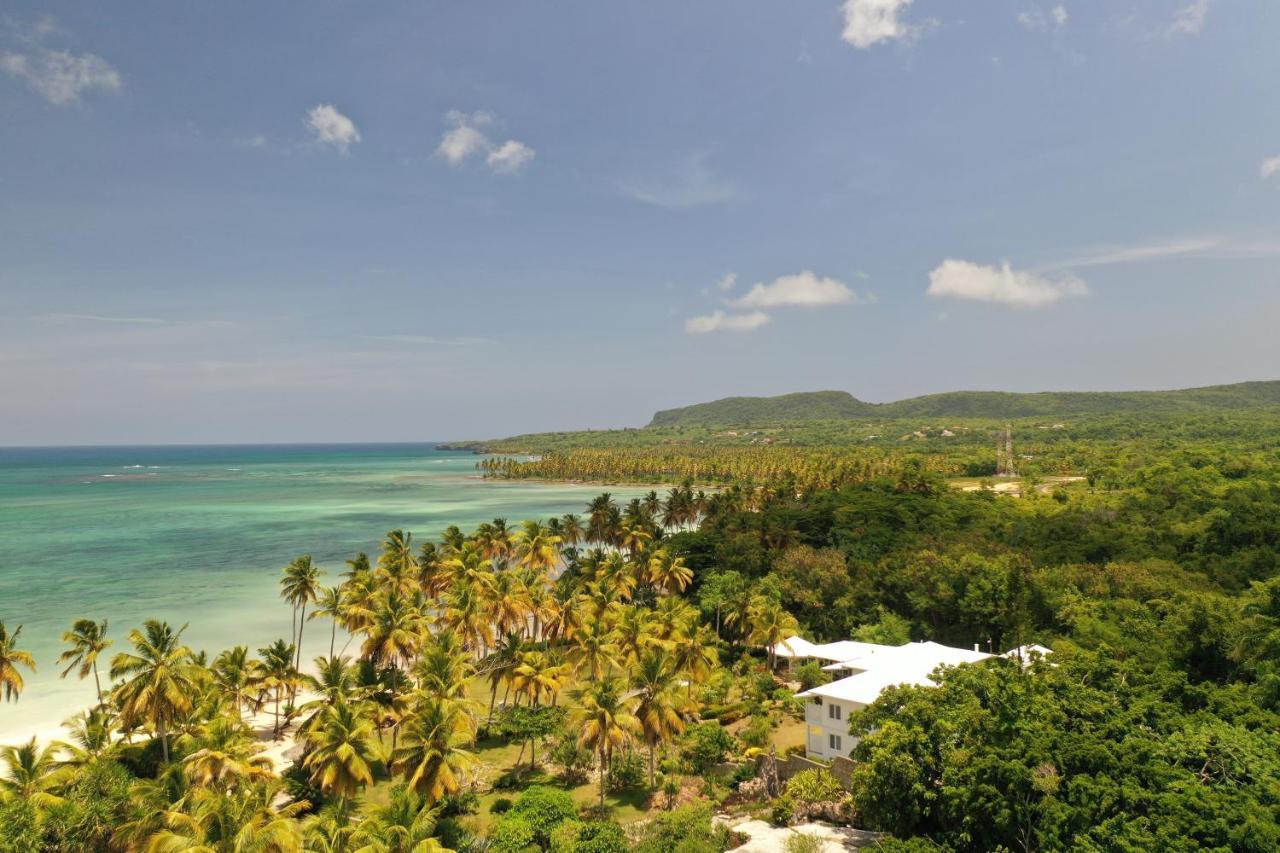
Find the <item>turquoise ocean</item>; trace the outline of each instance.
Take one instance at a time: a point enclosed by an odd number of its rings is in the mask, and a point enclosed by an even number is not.
[[[106,657],[123,647],[125,633],[149,617],[190,624],[184,637],[193,648],[211,653],[239,643],[256,649],[290,633],[291,608],[278,595],[280,571],[293,557],[310,553],[332,584],[357,551],[375,556],[384,533],[394,527],[413,531],[415,542],[437,538],[450,523],[469,531],[481,522],[502,516],[513,526],[522,520],[583,511],[589,499],[604,490],[602,486],[483,480],[477,476],[473,453],[441,450],[430,444],[197,446],[75,448],[0,448],[0,619],[11,629],[23,625],[20,646],[36,655],[38,668],[17,703],[0,703],[0,744],[54,732],[62,720],[94,701],[93,680],[59,679],[60,634],[77,618],[108,619],[115,644]],[[328,651],[329,623],[315,619],[304,632],[304,660]],[[642,493],[643,488],[608,488],[622,500]]]

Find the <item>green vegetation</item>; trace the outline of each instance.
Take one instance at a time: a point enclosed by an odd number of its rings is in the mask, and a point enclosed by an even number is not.
[[[86,679],[110,647],[101,703],[72,719],[69,744],[17,744],[0,753],[0,850],[344,850],[414,849],[723,851],[732,840],[710,820],[713,809],[789,824],[816,817],[894,834],[886,849],[1056,849],[1273,850],[1280,842],[1280,415],[1259,411],[1179,417],[1107,418],[1015,425],[1023,489],[1000,494],[982,479],[994,453],[992,426],[931,428],[855,446],[821,441],[852,427],[825,421],[776,431],[770,446],[741,435],[647,453],[629,431],[621,444],[549,453],[565,460],[594,458],[598,476],[650,456],[653,470],[705,463],[688,481],[620,505],[604,493],[581,513],[513,526],[498,518],[468,534],[451,527],[433,542],[392,530],[375,560],[358,554],[330,587],[309,557],[292,562],[281,580],[290,633],[255,654],[240,646],[209,657],[184,645],[182,630],[152,620],[112,645],[105,623],[81,619],[68,632],[62,666]],[[805,744],[804,709],[772,671],[771,645],[797,631],[819,641],[854,638],[891,645],[921,639],[998,651],[1033,642],[1053,648],[1053,659],[1027,664],[1003,658],[935,672],[936,687],[894,687],[849,720],[853,767],[803,771],[781,786],[750,762]],[[20,627],[0,627],[0,677],[9,699],[20,700],[23,672],[35,664],[20,648]],[[305,625],[320,618],[332,651],[301,670],[297,649]],[[298,748],[290,767],[261,754],[266,740]],[[804,685],[820,683],[827,673],[809,665],[792,674]]]
[[[918,418],[922,417],[1007,419],[1112,415],[1175,414],[1195,414],[1207,411],[1280,407],[1280,381],[1242,383],[1169,391],[1097,392],[1049,392],[1025,393],[962,391],[935,394],[882,404],[865,403],[842,391],[803,392],[774,397],[735,397],[657,412],[648,426],[754,426],[813,420]]]

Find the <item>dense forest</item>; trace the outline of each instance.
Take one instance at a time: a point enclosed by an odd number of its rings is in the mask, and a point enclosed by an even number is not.
[[[750,444],[757,436],[729,436],[723,445],[667,445],[670,456],[620,444],[577,450],[601,479],[650,454],[655,478],[698,460],[720,467],[623,505],[603,494],[580,514],[510,526],[500,518],[467,534],[453,527],[426,543],[394,530],[373,560],[357,555],[331,584],[305,556],[283,570],[281,618],[292,634],[255,653],[243,646],[208,655],[184,646],[179,628],[155,621],[118,636],[90,618],[68,630],[67,671],[100,681],[101,702],[74,720],[72,743],[11,745],[0,754],[0,850],[262,850],[719,851],[734,846],[733,821],[755,816],[784,827],[816,816],[883,834],[875,845],[887,850],[1277,850],[1280,842],[1280,422],[1263,412],[1183,418],[1121,419],[1016,426],[1026,489],[1002,493],[988,474],[994,450],[990,423],[944,437],[937,428],[889,447]],[[795,631],[817,641],[855,638],[889,645],[923,639],[996,651],[1030,642],[1051,647],[1052,657],[1026,668],[1004,658],[937,671],[935,687],[894,687],[848,722],[858,741],[847,779],[816,766],[772,791],[757,779],[766,756],[803,751],[803,709],[793,693],[826,677],[815,665],[792,673],[770,670],[767,649]],[[7,698],[21,701],[22,673],[33,665],[14,622],[0,628],[0,675]],[[307,666],[296,652],[302,632],[319,618],[331,652]],[[263,760],[260,739],[297,745],[282,767]],[[567,474],[516,468],[529,462],[490,462],[495,475]]]

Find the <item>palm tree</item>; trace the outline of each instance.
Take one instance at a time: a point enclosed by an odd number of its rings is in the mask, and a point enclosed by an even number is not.
[[[92,672],[94,677],[98,703],[102,704],[102,692],[97,664],[98,656],[113,643],[107,638],[108,622],[104,619],[100,624],[87,618],[75,621],[72,630],[63,633],[61,640],[71,646],[59,656],[59,663],[68,664],[60,677],[65,679],[71,671],[78,669],[78,677],[83,680]]]
[[[515,537],[517,558],[521,566],[549,572],[558,562],[560,537],[552,533],[547,526],[537,521],[528,520],[523,522]]]
[[[283,692],[287,689],[292,689],[297,682],[297,671],[294,665],[294,646],[283,639],[277,639],[272,645],[258,650],[262,662],[257,680],[260,687],[273,695],[275,709],[274,714],[273,737],[278,740],[281,734],[280,713],[280,705]]]
[[[283,577],[281,581],[281,596],[294,606],[294,631],[291,637],[296,653],[295,668],[300,667],[301,644],[303,629],[306,619],[306,607],[308,602],[315,601],[321,588],[319,580],[320,574],[318,567],[314,565],[310,555],[303,555],[295,560],[283,570]]]
[[[197,691],[197,667],[193,664],[191,650],[180,642],[187,625],[175,632],[167,622],[147,619],[142,630],[132,629],[127,638],[134,651],[117,653],[112,660],[109,674],[113,680],[125,679],[115,690],[122,724],[127,727],[145,721],[161,740],[164,763],[169,762],[169,731],[192,707]]]
[[[377,569],[390,588],[405,595],[409,595],[417,584],[418,565],[413,552],[412,533],[401,530],[392,530],[387,533],[382,546],[382,551],[377,562]]]
[[[491,698],[488,711],[487,724],[492,725],[494,707],[496,702],[496,692],[499,685],[506,681],[510,687],[509,681],[510,675],[518,663],[520,651],[524,640],[515,632],[506,634],[491,653],[484,658],[481,671],[487,679],[491,688]],[[507,699],[504,693],[504,704]]]
[[[704,680],[719,663],[719,657],[716,647],[716,639],[707,627],[699,626],[696,630],[685,633],[675,641],[673,653],[677,668],[685,674],[687,689],[686,694],[691,695],[694,683]]]
[[[305,800],[281,807],[273,805],[281,791],[279,780],[264,780],[225,789],[194,787],[169,808],[156,815],[164,827],[150,836],[144,848],[152,853],[176,853],[188,851],[192,853],[301,853],[303,848],[301,825],[296,818],[310,806]]]
[[[246,780],[268,779],[274,776],[271,759],[258,753],[252,734],[241,721],[219,715],[200,727],[194,735],[183,735],[183,745],[192,749],[183,761],[183,770],[190,784],[198,787],[227,789]]]
[[[649,580],[660,590],[669,595],[675,592],[683,592],[693,580],[693,572],[685,565],[682,557],[672,555],[664,548],[659,548],[651,557],[648,564],[649,572]]]
[[[600,620],[595,620],[587,625],[575,635],[574,641],[575,645],[569,649],[569,656],[580,676],[593,681],[600,679],[606,673],[618,665],[617,656],[617,648],[613,645],[609,631],[602,625]]]
[[[259,662],[248,657],[248,649],[244,646],[237,646],[220,653],[214,660],[211,669],[214,681],[223,692],[232,696],[237,718],[243,719],[243,708],[245,692],[252,686],[256,677]]]
[[[531,707],[538,707],[543,696],[547,695],[551,697],[554,705],[556,695],[569,679],[569,667],[550,652],[535,650],[520,653],[519,661],[512,674],[512,684],[518,695],[522,694],[528,696]]]
[[[69,733],[71,742],[64,744],[70,754],[63,763],[71,767],[82,767],[107,754],[113,746],[113,722],[110,711],[104,704],[93,708],[83,711],[64,721],[63,726]]]
[[[343,617],[345,603],[341,588],[336,586],[322,588],[315,599],[316,606],[309,618],[326,617],[331,620],[331,638],[329,654],[330,659],[334,656],[338,623]]]
[[[433,804],[461,789],[464,774],[474,762],[474,755],[463,747],[472,742],[475,732],[475,721],[463,702],[426,697],[417,706],[405,727],[405,742],[393,752],[391,771],[403,775],[409,788]]]
[[[66,772],[62,770],[58,759],[59,745],[55,743],[39,748],[34,737],[25,744],[0,747],[0,762],[5,766],[5,773],[0,778],[0,800],[14,798],[26,801],[41,810],[60,804],[62,799],[53,793],[66,778]]]
[[[587,533],[578,515],[570,513],[561,517],[560,535],[565,546],[569,548],[576,548],[584,539]]]
[[[685,725],[680,712],[683,704],[678,697],[676,669],[672,658],[665,650],[655,649],[647,652],[640,658],[631,677],[631,686],[637,701],[635,715],[640,725],[641,737],[649,749],[649,785],[651,789],[655,786],[655,758],[657,747],[667,743],[684,731]]]
[[[769,669],[773,670],[776,660],[776,646],[786,638],[795,634],[799,627],[797,620],[774,600],[763,596],[758,596],[753,600],[749,610],[750,628],[747,641],[765,645],[767,649]]]
[[[627,744],[640,729],[640,722],[632,712],[633,700],[624,697],[619,679],[610,676],[592,682],[572,693],[572,697],[578,704],[571,714],[571,726],[580,732],[578,742],[581,748],[593,751],[599,756],[599,783],[600,807],[604,807],[609,762],[615,749]]]
[[[360,705],[351,703],[340,697],[324,709],[305,737],[306,754],[302,764],[311,774],[311,781],[327,795],[348,799],[355,796],[362,786],[373,784],[373,771],[375,726],[372,720]]]
[[[17,648],[17,642],[22,630],[22,625],[17,626],[12,633],[8,632],[3,621],[0,621],[0,685],[6,701],[16,701],[23,690],[24,681],[18,670],[18,666],[25,667],[34,673],[36,669],[35,660],[31,653]]]
[[[359,853],[442,853],[446,849],[432,836],[435,830],[437,809],[417,794],[403,785],[393,787],[388,805],[376,809],[361,821],[352,837],[353,844],[358,846]]]
[[[446,632],[433,637],[424,647],[414,670],[419,690],[426,695],[442,699],[460,699],[465,697],[467,682],[474,671],[471,659],[462,646],[462,641],[456,633]]]

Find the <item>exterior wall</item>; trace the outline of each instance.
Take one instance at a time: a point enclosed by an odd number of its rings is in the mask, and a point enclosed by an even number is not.
[[[805,700],[806,740],[806,755],[829,760],[839,757],[846,759],[857,743],[857,739],[850,735],[848,730],[850,714],[864,706],[858,703],[822,698],[820,705],[812,697]],[[832,718],[830,710],[833,706],[839,708],[839,718]],[[833,748],[831,740],[832,736],[839,738],[839,748]]]

